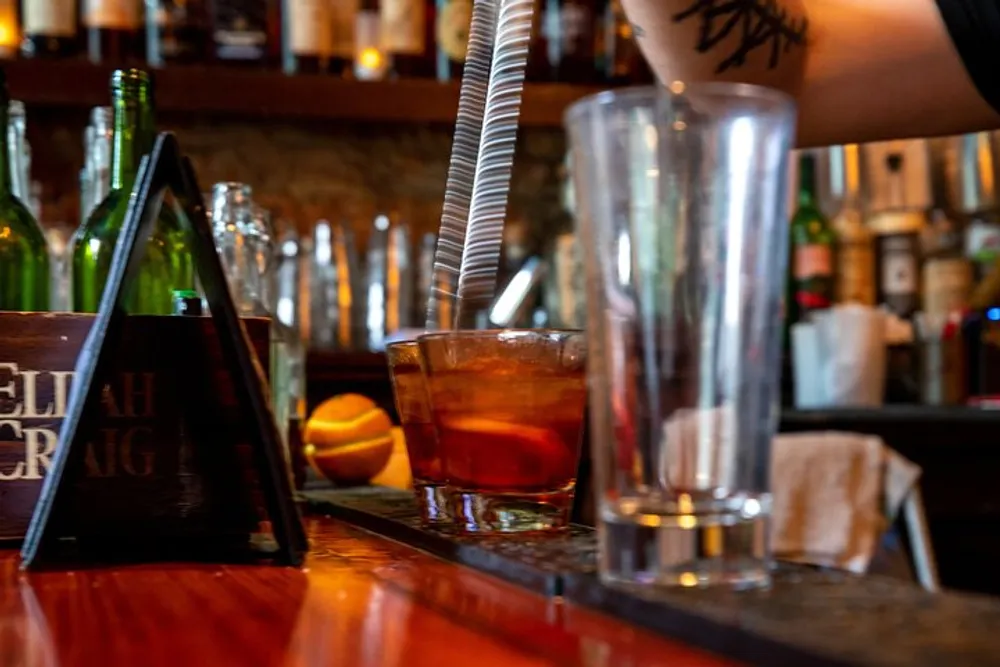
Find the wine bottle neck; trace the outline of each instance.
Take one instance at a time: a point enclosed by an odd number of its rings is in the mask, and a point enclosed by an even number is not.
[[[816,189],[815,158],[810,155],[804,155],[800,161],[799,178],[799,186],[798,201],[800,206],[814,206],[817,200]]]
[[[151,150],[153,129],[150,121],[151,111],[142,91],[123,91],[116,93],[113,103],[114,115],[114,124],[111,175],[111,187],[115,190],[130,190],[135,180],[141,158]]]
[[[12,172],[14,166],[11,162],[10,129],[10,101],[5,86],[0,95],[0,196],[7,197],[13,195],[13,187]]]

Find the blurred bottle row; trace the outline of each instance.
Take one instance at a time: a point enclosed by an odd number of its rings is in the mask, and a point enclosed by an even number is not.
[[[789,293],[789,318],[792,323],[839,302],[881,306],[905,320],[919,311],[942,316],[967,309],[1000,305],[1000,204],[997,161],[1000,156],[1000,134],[982,133],[947,138],[850,146],[800,153],[793,188]]]
[[[393,76],[450,80],[460,77],[465,57],[473,0],[79,0],[7,0],[0,0],[0,44],[7,57],[85,58],[113,64],[148,64],[152,66],[214,62],[281,68],[286,72],[326,73],[369,80]],[[633,40],[619,0],[537,0],[536,17],[528,79],[542,81],[637,83],[653,80]]]

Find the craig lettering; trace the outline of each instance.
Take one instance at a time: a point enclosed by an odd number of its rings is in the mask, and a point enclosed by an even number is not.
[[[41,480],[48,470],[58,439],[58,429],[65,416],[73,371],[45,371],[21,369],[17,363],[0,363],[0,482]],[[105,386],[102,392],[102,423],[93,441],[87,443],[85,455],[85,474],[89,477],[113,477],[119,475],[142,477],[151,475],[154,470],[153,430],[150,423],[155,416],[154,373],[120,373],[114,386]]]

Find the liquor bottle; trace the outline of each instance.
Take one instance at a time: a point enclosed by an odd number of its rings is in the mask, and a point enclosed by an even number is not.
[[[578,83],[592,82],[595,78],[595,0],[545,0],[542,22],[542,33],[546,48],[549,71],[551,80]]]
[[[114,120],[111,177],[111,189],[107,197],[97,205],[84,225],[77,233],[73,253],[73,310],[77,312],[96,312],[99,307],[118,236],[125,217],[140,160],[151,149],[154,137],[150,104],[150,84],[148,74],[138,70],[118,70],[113,73],[111,85]],[[131,313],[170,315],[173,311],[172,294],[174,289],[194,289],[193,274],[184,275],[183,266],[191,267],[190,257],[176,257],[179,248],[189,254],[175,216],[162,212],[170,210],[165,206],[161,211],[147,246],[143,263],[127,297],[127,310]]]
[[[621,0],[609,0],[603,18],[603,39],[598,40],[600,45],[596,53],[599,74],[605,81],[614,85],[641,84],[653,82],[654,77],[634,38],[632,26],[628,20],[621,5]]]
[[[206,4],[207,0],[145,0],[146,8],[146,44],[147,62],[153,66],[160,67],[169,63],[195,63],[205,60],[205,48],[208,38],[208,17]]]
[[[45,311],[49,309],[50,289],[49,254],[46,239],[39,225],[27,208],[13,193],[9,141],[10,133],[8,129],[10,101],[5,76],[0,69],[0,311]]]
[[[387,73],[388,65],[387,56],[383,48],[381,34],[382,24],[378,0],[361,0],[354,21],[354,52],[353,74],[357,80],[371,81],[384,79]]]
[[[428,29],[431,24],[428,15],[428,8],[423,0],[381,0],[380,7],[381,34],[383,46],[391,60],[391,71],[398,77],[428,77],[432,75],[433,61],[430,48],[433,38],[429,39]]]
[[[273,48],[269,37],[273,30],[269,23],[269,3],[265,0],[215,0],[212,4],[212,31],[214,46],[214,55],[217,59],[234,63],[251,64],[265,64]]]
[[[792,323],[806,318],[813,311],[829,308],[833,304],[834,292],[834,251],[835,237],[833,229],[820,210],[818,204],[814,154],[804,153],[800,159],[798,208],[793,215],[791,225]]]
[[[837,235],[836,282],[835,294],[837,303],[853,303],[870,306],[875,305],[875,264],[873,235],[865,223],[860,203],[860,170],[859,149],[856,144],[831,150],[842,150],[844,157],[844,195],[840,210],[831,223]]]
[[[437,11],[435,32],[436,40],[436,74],[440,82],[461,79],[468,46],[468,40],[472,14],[473,0],[437,0]]]
[[[83,22],[85,27],[87,55],[90,61],[97,63],[104,62],[121,63],[131,59],[142,58],[142,41],[140,37],[140,3],[136,0],[83,0]]]
[[[971,260],[965,256],[963,240],[960,228],[941,211],[934,211],[925,232],[922,244],[924,261],[922,271],[923,296],[922,303],[922,312],[932,316],[948,316],[955,312],[962,313],[967,308],[973,287],[973,268]]]
[[[76,55],[79,49],[76,3],[72,0],[23,0],[22,4],[23,38],[21,44],[21,52],[24,57],[70,57]]]
[[[329,73],[338,76],[343,76],[349,71],[355,52],[355,25],[356,17],[360,5],[359,0],[328,0],[330,9],[331,27],[331,54],[328,66]]]
[[[283,42],[283,70],[287,73],[324,73],[328,70],[332,39],[333,25],[329,0],[283,0],[283,24],[286,29],[286,38]]]
[[[920,308],[920,247],[925,221],[923,212],[908,206],[905,191],[902,153],[893,153],[887,156],[886,163],[889,174],[887,208],[872,216],[869,226],[875,235],[875,251],[877,267],[877,301],[899,317],[908,318]]]

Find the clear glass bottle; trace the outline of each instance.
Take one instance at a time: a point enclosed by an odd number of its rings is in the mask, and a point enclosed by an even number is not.
[[[18,100],[11,100],[9,104],[8,148],[11,170],[12,189],[15,196],[27,206],[30,199],[30,189],[29,160],[26,136],[26,113],[24,103]]]
[[[252,188],[247,184],[235,182],[215,183],[212,190],[211,220],[215,242],[237,311],[242,316],[251,316],[259,313],[261,302],[258,270],[251,231],[254,224],[253,215]]]
[[[113,133],[113,109],[109,107],[94,107],[91,112],[90,135],[87,139],[88,149],[85,160],[88,177],[87,186],[89,190],[86,198],[89,206],[84,219],[88,217],[93,208],[106,198],[111,188],[111,160]]]
[[[46,239],[39,225],[23,202],[15,195],[13,181],[16,168],[11,159],[10,102],[5,76],[0,69],[0,311],[45,311],[49,309],[50,297],[50,259]]]
[[[309,279],[309,340],[311,348],[348,351],[355,348],[361,319],[357,291],[359,264],[353,236],[350,229],[343,224],[332,224],[324,219],[316,223],[313,232],[313,250],[310,256]]]

